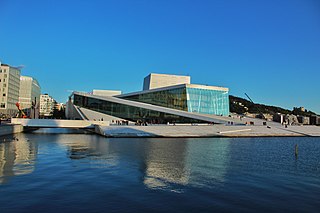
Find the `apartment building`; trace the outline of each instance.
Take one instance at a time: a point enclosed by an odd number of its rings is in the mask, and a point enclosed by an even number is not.
[[[17,108],[15,104],[20,101],[19,100],[20,80],[20,69],[16,67],[13,67],[9,65],[0,63],[0,113],[3,115],[10,116],[14,116],[17,112]]]

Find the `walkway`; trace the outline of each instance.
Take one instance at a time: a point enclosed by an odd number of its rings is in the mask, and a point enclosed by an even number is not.
[[[14,124],[19,124],[25,127],[36,128],[75,128],[90,129],[94,129],[95,125],[104,126],[109,125],[109,121],[99,121],[79,120],[68,120],[48,119],[28,119],[16,118],[12,118],[11,123]]]

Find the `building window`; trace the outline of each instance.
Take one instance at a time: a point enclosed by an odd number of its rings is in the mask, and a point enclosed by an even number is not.
[[[6,87],[6,84],[3,84],[3,87]]]
[[[4,94],[3,92],[3,96],[6,96],[5,92]]]
[[[1,103],[0,106],[0,108],[5,108],[5,103]]]

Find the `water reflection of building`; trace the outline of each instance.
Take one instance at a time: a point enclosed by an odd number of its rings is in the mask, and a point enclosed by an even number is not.
[[[192,173],[190,180],[190,183],[194,184],[198,184],[202,185],[201,181],[198,180],[200,179],[203,181],[209,181],[214,183],[219,184],[225,181],[225,177],[227,172],[228,172],[230,159],[230,138],[206,138],[197,139],[189,139],[193,142],[188,144],[188,155],[186,164],[189,169]]]
[[[98,136],[93,136],[89,134],[88,135],[84,134],[77,134],[79,135],[74,134],[70,137],[66,134],[59,135],[59,144],[67,147],[67,153],[69,158],[73,160],[79,160],[83,159],[90,158],[90,164],[93,166],[105,167],[112,166],[118,164],[118,156],[114,154],[114,150],[110,149],[110,143],[106,143],[105,138]]]
[[[219,184],[224,181],[224,178],[228,170],[229,160],[229,146],[228,139],[219,139],[215,138],[205,139],[184,139],[180,138],[178,139],[166,139],[166,141],[156,142],[155,143],[153,138],[148,145],[148,150],[146,154],[144,183],[147,187],[152,188],[166,187],[172,184],[186,185],[189,184],[204,185],[208,182]]]
[[[145,169],[144,184],[151,188],[165,187],[168,183],[172,183],[185,185],[188,184],[189,178],[189,171],[186,167],[187,147],[188,143],[187,142],[188,139],[184,139],[180,138],[178,142],[176,139],[166,139],[166,141],[154,142],[155,139],[151,139],[149,142],[147,152],[145,158]]]
[[[180,190],[182,186],[189,185],[193,185],[199,187],[205,187],[219,185],[225,182],[225,178],[229,168],[230,156],[230,139],[226,138],[203,138],[199,139],[195,138],[133,138],[129,139],[125,138],[109,139],[97,136],[81,134],[75,135],[59,134],[55,140],[62,146],[66,147],[68,157],[77,165],[94,168],[108,168],[115,169],[132,170],[140,169],[130,174],[139,175],[141,181],[147,188],[158,189]]]
[[[18,136],[19,141],[4,142],[0,143],[0,184],[4,183],[12,176],[27,174],[32,173],[34,169],[35,162],[38,149],[36,144],[28,142],[26,138],[22,134]]]

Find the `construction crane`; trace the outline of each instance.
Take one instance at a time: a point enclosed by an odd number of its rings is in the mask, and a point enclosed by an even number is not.
[[[22,110],[19,102],[17,102],[16,105],[18,109],[19,112],[18,113],[17,117],[20,118],[28,118],[28,117]]]
[[[262,118],[263,119],[267,120],[266,119],[266,118],[262,112],[261,113],[260,107],[257,106],[257,110],[259,111],[260,115]],[[245,94],[247,97],[252,103],[253,104],[255,104],[246,92]]]

